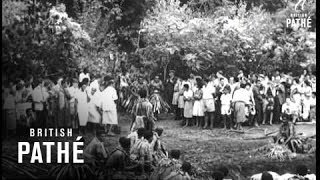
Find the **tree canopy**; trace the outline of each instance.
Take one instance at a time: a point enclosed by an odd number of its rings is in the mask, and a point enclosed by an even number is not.
[[[206,0],[140,0],[136,1],[124,0],[81,0],[59,1],[48,0],[38,1],[34,0],[30,1],[6,0],[2,2],[2,56],[3,70],[10,74],[15,71],[23,73],[32,72],[38,75],[49,76],[66,72],[73,72],[86,65],[94,73],[104,73],[108,71],[115,71],[122,60],[135,66],[148,66],[152,72],[162,72],[166,74],[167,68],[175,68],[179,65],[198,73],[208,73],[220,69],[231,75],[238,69],[242,69],[248,72],[268,72],[276,69],[289,70],[302,68],[309,64],[315,64],[315,1],[307,1],[305,11],[312,18],[312,27],[308,29],[300,27],[286,28],[286,20],[294,10],[295,2],[280,0],[273,1],[267,0],[251,1],[229,0],[214,1]]]

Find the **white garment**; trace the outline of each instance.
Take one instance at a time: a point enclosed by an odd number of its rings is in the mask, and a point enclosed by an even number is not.
[[[302,115],[303,119],[307,119],[309,117],[310,107],[310,101],[311,97],[307,98],[308,97],[304,97],[303,102],[303,104],[302,109],[303,107],[302,111],[303,111]]]
[[[274,172],[270,171],[267,172],[272,175],[273,179],[274,180],[282,180],[280,175]],[[260,174],[256,174],[252,176],[251,176],[250,180],[261,180],[262,174],[263,173],[258,173]]]
[[[68,88],[68,91],[71,97],[72,98],[68,101],[71,103],[74,103],[75,99],[75,94],[76,96],[77,91],[79,91],[79,88],[76,88],[72,86]]]
[[[34,109],[40,111],[42,111],[44,109],[43,102],[46,102],[49,97],[49,93],[47,92],[46,88],[38,86],[32,91],[32,97],[34,104]]]
[[[279,180],[289,180],[289,178],[291,178],[295,176],[294,174],[287,173],[282,175],[281,175]]]
[[[87,93],[84,91],[80,90],[76,92],[75,98],[76,98],[78,102],[77,106],[77,110],[79,119],[79,125],[82,126],[86,126],[86,125],[88,121],[89,111],[89,107],[87,99]]]
[[[220,98],[221,102],[221,114],[224,115],[229,115],[231,114],[230,110],[232,98],[231,94],[222,94]]]
[[[314,174],[308,174],[303,177],[310,179],[308,180],[316,180],[316,175]]]
[[[213,95],[215,92],[215,88],[212,83],[208,83],[207,85],[202,88],[203,94],[202,100],[203,99],[213,99]]]
[[[89,103],[88,102],[89,110],[89,115],[88,122],[96,123],[100,123],[101,119],[101,115],[97,109],[97,107],[101,108],[101,102],[100,100],[102,96],[102,93],[99,91],[97,91],[92,97]]]
[[[118,99],[117,93],[114,87],[110,86],[108,86],[102,93],[102,98],[101,96],[102,104],[102,110],[105,111],[110,111],[115,110],[116,112],[116,103],[114,101]]]
[[[97,89],[95,90],[100,91],[99,84],[99,83],[97,79],[95,80],[94,81],[90,83],[90,89]]]
[[[245,102],[246,104],[250,104],[250,92],[245,89],[241,88],[237,90],[234,93],[233,97],[232,102],[241,101]]]
[[[204,116],[204,105],[202,97],[200,100],[194,100],[193,109],[193,116],[197,116],[202,117]],[[194,89],[195,94],[196,92],[197,94],[198,89],[196,86]]]
[[[310,101],[310,106],[316,106],[316,98],[312,98],[311,96]]]
[[[89,73],[85,74],[82,72],[81,74],[80,72],[79,79],[80,84],[84,78],[88,78],[90,83],[90,77]]]
[[[115,100],[119,99],[118,98],[117,93],[114,87],[110,86],[108,86],[102,93],[102,109],[103,111],[102,124],[118,124],[117,112]]]

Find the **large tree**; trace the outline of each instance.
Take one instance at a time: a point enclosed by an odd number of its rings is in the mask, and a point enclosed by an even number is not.
[[[147,44],[146,48],[140,49],[142,56],[150,60],[150,55],[154,57],[156,54],[163,56],[162,54],[173,54],[173,51],[183,52],[183,58],[188,65],[194,70],[203,71],[211,66],[216,69],[222,69],[233,72],[236,67],[252,72],[269,71],[278,68],[285,70],[298,66],[302,63],[307,61],[311,56],[307,56],[305,52],[311,52],[310,46],[306,46],[306,42],[313,44],[316,40],[309,38],[309,32],[303,28],[298,28],[290,29],[286,27],[285,21],[291,6],[273,13],[268,12],[261,7],[253,7],[248,10],[245,2],[240,4],[224,1],[224,6],[218,6],[210,14],[195,11],[186,4],[181,5],[180,1],[174,0],[160,0],[147,15],[143,22],[143,29],[145,32],[143,38]]]

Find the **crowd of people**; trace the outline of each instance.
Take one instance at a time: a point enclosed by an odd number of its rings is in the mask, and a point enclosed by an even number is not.
[[[316,100],[316,77],[306,71],[298,77],[292,77],[291,73],[286,74],[275,71],[273,75],[255,74],[244,75],[242,71],[235,77],[229,77],[221,71],[211,75],[197,76],[191,73],[189,77],[177,76],[173,70],[169,71],[169,77],[162,81],[157,74],[151,81],[150,76],[143,68],[134,73],[123,69],[115,74],[108,73],[103,75],[90,74],[86,68],[77,77],[70,77],[62,76],[54,79],[35,78],[31,76],[3,81],[2,90],[2,102],[5,119],[4,124],[6,135],[16,134],[17,128],[40,127],[68,127],[85,134],[89,123],[95,135],[102,126],[106,135],[113,136],[118,123],[118,111],[126,111],[132,113],[132,118],[129,136],[119,138],[120,146],[109,155],[108,163],[112,170],[116,172],[122,170],[146,172],[154,179],[173,179],[178,176],[184,179],[190,179],[191,167],[190,163],[179,161],[180,150],[172,150],[168,152],[161,142],[161,135],[164,129],[156,127],[156,121],[160,120],[159,113],[170,113],[175,115],[175,120],[181,120],[183,126],[195,126],[205,129],[221,128],[241,130],[243,125],[255,126],[285,122],[282,126],[283,131],[292,130],[291,126],[298,122],[303,121],[315,122],[316,118],[315,112]],[[289,137],[278,137],[277,141],[288,141]],[[212,176],[226,177],[226,173],[221,172]]]
[[[151,103],[150,111],[154,114],[153,121],[157,120],[160,113],[168,112],[175,114],[175,120],[182,120],[182,126],[197,126],[205,129],[219,127],[241,129],[243,124],[254,126],[279,123],[284,119],[288,119],[292,122],[304,121],[315,122],[316,118],[315,108],[316,104],[316,77],[306,71],[299,77],[292,77],[290,73],[282,73],[275,71],[273,75],[251,74],[245,76],[241,70],[237,77],[228,77],[219,70],[216,74],[197,76],[191,73],[189,77],[182,77],[176,76],[174,71],[169,71],[169,76],[163,83],[157,75],[151,81],[149,74],[142,69],[136,73],[124,70],[115,74],[109,74],[103,77],[98,74],[89,74],[87,68],[77,77],[60,77],[54,80],[50,79],[34,78],[30,76],[4,81],[2,87],[2,103],[6,116],[6,126],[8,130],[16,131],[17,121],[19,125],[45,127],[65,127],[80,128],[83,132],[88,121],[94,124],[101,124],[105,126],[105,130],[112,134],[112,126],[118,124],[117,111],[125,110],[133,114],[135,106],[142,99]],[[142,89],[146,91],[146,98],[141,98],[138,93]]]
[[[306,71],[298,77],[293,77],[291,72],[287,74],[276,71],[271,75],[257,74],[252,74],[245,76],[241,70],[237,77],[227,77],[220,71],[209,76],[196,76],[192,74],[188,77],[183,77],[175,76],[174,71],[170,71],[168,79],[163,84],[158,75],[149,84],[144,75],[138,76],[138,81],[132,83],[129,72],[121,75],[120,92],[125,106],[131,113],[136,101],[128,89],[144,89],[148,92],[147,96],[155,97],[151,95],[154,91],[160,95],[159,101],[150,98],[156,114],[168,110],[175,113],[175,120],[182,120],[184,126],[196,126],[204,128],[204,129],[218,127],[241,129],[243,124],[254,126],[269,124],[279,123],[284,119],[288,119],[294,123],[301,121],[315,122],[316,118],[315,110],[316,102],[316,77]],[[165,102],[161,104],[163,95],[166,102],[171,105],[169,109]]]

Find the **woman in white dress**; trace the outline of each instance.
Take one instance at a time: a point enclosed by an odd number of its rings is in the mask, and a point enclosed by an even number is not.
[[[88,122],[93,123],[92,129],[94,134],[96,135],[96,130],[98,129],[98,125],[100,124],[102,117],[101,107],[102,105],[101,101],[102,97],[102,93],[100,90],[100,85],[97,86],[99,87],[94,87],[91,89],[93,92],[92,96],[91,96],[89,104],[88,103],[89,109],[89,113]]]
[[[78,116],[79,120],[80,132],[83,131],[81,132],[85,133],[85,126],[87,125],[89,113],[89,106],[88,104],[89,100],[89,96],[87,91],[86,91],[88,80],[86,77],[80,84],[80,90],[76,92],[75,96],[77,107]]]
[[[204,116],[204,107],[203,100],[202,95],[203,97],[203,93],[202,89],[203,85],[201,81],[201,79],[197,78],[196,81],[196,87],[194,89],[194,100],[193,111],[193,115],[195,118],[196,122],[196,126],[199,127],[200,127],[203,122]]]
[[[186,121],[186,125],[185,123],[184,127],[189,126],[193,116],[193,91],[191,90],[189,85],[188,84],[184,84],[184,91],[183,95],[184,101],[185,102],[184,105],[184,117]]]
[[[102,124],[105,125],[105,132],[109,133],[108,134],[108,135],[112,136],[116,135],[112,132],[112,130],[113,125],[118,125],[118,117],[117,113],[116,102],[114,101],[118,100],[117,92],[116,91],[114,87],[114,82],[112,77],[110,76],[106,76],[104,79],[106,86],[105,90],[102,93],[102,109],[103,113],[102,118]],[[109,125],[109,128],[107,128],[107,125]]]

